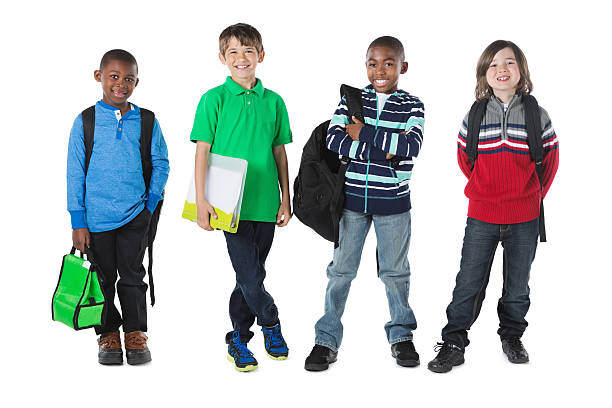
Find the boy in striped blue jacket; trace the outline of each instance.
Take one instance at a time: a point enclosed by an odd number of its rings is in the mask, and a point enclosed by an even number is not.
[[[392,355],[400,366],[413,367],[419,365],[419,357],[412,342],[412,332],[417,326],[414,314],[408,302],[410,270],[407,255],[411,230],[409,181],[413,165],[413,158],[419,154],[423,138],[424,106],[418,98],[398,88],[399,76],[407,71],[403,45],[395,37],[385,36],[373,41],[367,49],[366,64],[369,85],[361,90],[365,123],[347,116],[346,100],[342,99],[330,123],[326,141],[328,149],[350,158],[345,177],[345,205],[339,227],[339,244],[327,269],[328,283],[325,299],[325,313],[315,326],[315,345],[305,362],[305,370],[322,371],[335,361],[342,338],[343,328],[341,320],[351,283],[357,272],[366,236],[373,221],[377,238],[379,269],[379,276],[385,285],[392,320],[385,324],[386,335],[391,346]]]

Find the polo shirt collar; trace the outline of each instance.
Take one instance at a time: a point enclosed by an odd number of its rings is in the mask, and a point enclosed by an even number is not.
[[[229,75],[226,79],[225,85],[230,92],[234,95],[239,95],[245,93],[247,90],[237,83]],[[256,83],[252,90],[248,90],[257,95],[263,95],[264,88],[260,79],[256,78]]]

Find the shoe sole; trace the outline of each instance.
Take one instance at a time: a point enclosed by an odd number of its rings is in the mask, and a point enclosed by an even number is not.
[[[528,357],[527,359],[522,359],[510,360],[509,358],[509,362],[510,362],[514,364],[521,364],[528,363],[529,361]]]
[[[288,354],[286,355],[275,355],[268,353],[266,353],[270,359],[277,360],[286,360],[288,358]]]
[[[506,354],[507,357],[509,362],[515,364],[522,364],[527,363],[529,362],[529,358],[524,358],[512,359]]]
[[[138,365],[147,363],[151,361],[152,361],[151,355],[150,351],[146,350],[148,351],[142,353],[138,353],[136,356],[130,357],[127,358],[127,363],[130,365]]]
[[[326,363],[319,364],[315,363],[305,363],[305,370],[315,372],[324,371],[328,369],[330,364],[331,364],[337,361],[336,357],[335,359],[329,361]]]
[[[98,360],[99,364],[104,365],[122,365],[123,363],[123,353],[114,353],[101,358],[99,355]]]
[[[104,365],[121,365],[123,364],[123,360],[120,356],[120,358],[105,358],[103,359],[99,358],[98,360],[99,364]]]
[[[452,363],[450,367],[446,366],[432,366],[428,363],[428,369],[433,372],[438,373],[446,373],[451,371],[453,367],[461,365],[465,362],[465,361],[463,357],[461,360],[455,363]]]
[[[240,367],[236,365],[234,358],[230,355],[228,353],[227,358],[227,360],[234,364],[236,370],[240,372],[247,372],[252,371],[258,368],[258,366],[257,364],[253,365],[247,365],[243,367]]]
[[[397,366],[398,365],[404,367],[416,367],[420,365],[420,361],[418,360],[400,360],[396,359]]]

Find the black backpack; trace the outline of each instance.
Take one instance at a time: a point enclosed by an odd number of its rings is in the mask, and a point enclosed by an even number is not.
[[[522,95],[522,101],[525,111],[525,122],[527,134],[527,141],[531,157],[534,162],[541,189],[543,189],[543,172],[542,168],[543,154],[543,141],[541,135],[542,131],[540,117],[540,109],[536,98],[528,94]],[[481,123],[485,115],[488,99],[473,102],[469,113],[466,146],[466,154],[474,167],[478,154],[478,143]],[[541,196],[542,200],[540,204],[539,228],[540,242],[546,242],[546,237],[543,200],[543,193]]]
[[[141,121],[141,127],[140,148],[143,177],[147,190],[148,190],[152,173],[151,147],[155,116],[153,112],[140,107]],[[153,245],[163,203],[163,191],[162,197],[152,215],[149,226],[149,230],[146,236],[149,262],[148,269],[151,305],[155,304],[154,286],[152,274],[153,256]],[[82,112],[83,129],[85,150],[85,174],[86,176],[94,144],[95,114],[95,106],[91,106]]]
[[[339,224],[344,204],[344,184],[345,172],[351,159],[343,156],[339,158],[338,153],[326,149],[325,143],[330,121],[329,120],[322,123],[314,129],[303,149],[299,171],[294,183],[294,192],[293,203],[294,213],[300,221],[337,247],[339,236]],[[363,122],[363,109],[361,95],[361,90],[347,85],[342,85],[340,89],[341,96],[345,98],[347,106],[349,119],[354,116]]]

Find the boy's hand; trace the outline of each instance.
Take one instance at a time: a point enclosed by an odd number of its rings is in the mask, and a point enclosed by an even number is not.
[[[287,225],[292,216],[291,211],[291,206],[288,200],[283,200],[281,203],[277,214],[276,223],[278,227],[283,227]]]
[[[354,123],[352,124],[347,124],[346,127],[346,133],[350,136],[352,140],[357,141],[359,140],[359,134],[364,125],[363,122],[359,121],[354,115],[352,119]]]
[[[217,219],[217,215],[213,207],[205,200],[205,201],[197,206],[197,222],[198,226],[208,231],[213,231],[214,229],[210,225],[209,217],[211,216],[215,219]]]
[[[73,246],[77,249],[82,253],[86,252],[85,251],[85,247],[90,248],[90,234],[88,228],[81,228],[77,229],[73,229],[72,236]]]

